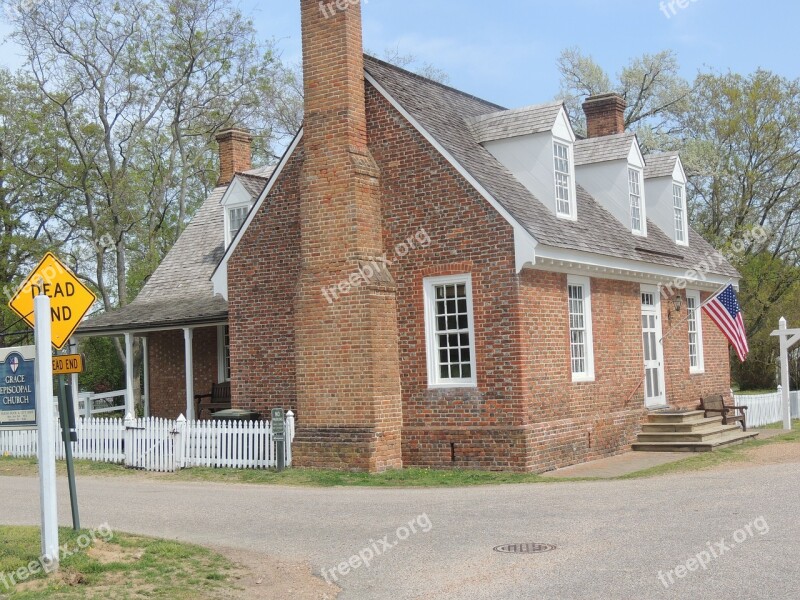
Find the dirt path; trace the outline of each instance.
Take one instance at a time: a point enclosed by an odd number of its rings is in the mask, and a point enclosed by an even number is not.
[[[312,574],[311,566],[307,563],[291,562],[275,557],[232,548],[211,546],[211,549],[226,557],[240,569],[233,575],[235,582],[232,587],[216,596],[222,600],[277,600],[281,599],[314,600],[335,600],[341,589]]]

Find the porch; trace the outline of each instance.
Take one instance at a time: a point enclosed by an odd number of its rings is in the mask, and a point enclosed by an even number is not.
[[[179,327],[168,327],[115,330],[81,328],[74,340],[75,348],[80,352],[80,342],[91,337],[117,337],[124,347],[125,361],[125,380],[123,389],[100,394],[83,391],[75,395],[76,413],[87,418],[121,410],[126,415],[175,419],[182,415],[189,421],[197,419],[195,395],[209,393],[213,384],[230,381],[229,338],[226,320],[203,324],[184,324]],[[78,390],[78,375],[72,375],[72,389]],[[136,403],[140,396],[141,410],[137,412]],[[138,343],[141,352],[134,351]],[[137,395],[137,386],[141,393]],[[137,373],[142,377],[140,382]]]

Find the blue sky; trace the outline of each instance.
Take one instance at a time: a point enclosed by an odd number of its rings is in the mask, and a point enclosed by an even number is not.
[[[439,67],[449,74],[451,85],[512,108],[550,100],[558,91],[556,60],[563,47],[577,46],[594,57],[606,70],[615,73],[633,56],[669,49],[676,51],[684,76],[691,79],[701,68],[748,73],[761,66],[791,78],[800,77],[800,44],[796,30],[800,17],[800,3],[783,0],[681,0],[688,5],[682,10],[674,0],[675,15],[663,0],[670,19],[661,11],[661,0],[363,0],[365,48],[380,53],[390,46]],[[240,0],[241,9],[252,17],[261,36],[276,39],[286,61],[300,61],[300,21],[298,0]],[[17,49],[8,43],[0,48],[0,62],[18,67]],[[0,22],[0,36],[8,33],[7,27]]]

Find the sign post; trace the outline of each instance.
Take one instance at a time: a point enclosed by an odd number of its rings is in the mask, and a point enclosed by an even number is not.
[[[271,412],[271,427],[273,439],[276,444],[277,462],[277,471],[280,472],[284,470],[285,466],[285,452],[286,434],[284,408],[274,408]]]
[[[53,568],[58,568],[59,554],[56,489],[55,446],[55,427],[53,405],[53,382],[51,352],[50,299],[44,295],[38,295],[34,300],[34,320],[38,324],[34,330],[36,353],[35,369],[36,373],[36,394],[38,430],[38,440],[40,487],[41,531],[42,555]]]
[[[42,555],[56,567],[59,559],[56,503],[55,470],[55,421],[52,408],[53,376],[54,369],[61,373],[71,373],[82,367],[74,358],[57,362],[53,358],[50,346],[61,351],[96,300],[96,296],[53,254],[48,252],[20,287],[9,303],[9,307],[34,328],[36,355],[36,387],[42,531]],[[70,422],[64,377],[60,374],[59,389],[59,407],[68,468],[70,494],[74,528],[79,529],[76,491],[71,452]]]
[[[72,400],[68,393],[65,376],[59,374],[58,379],[59,389],[58,400],[61,428],[61,434],[65,449],[65,456],[67,469],[73,526],[74,531],[80,531],[80,519],[79,515],[72,448],[73,435],[75,424],[74,412],[72,409]]]
[[[791,430],[792,426],[790,396],[790,385],[788,353],[790,348],[800,340],[800,329],[788,329],[786,319],[782,317],[779,322],[779,329],[770,333],[774,337],[779,337],[782,396],[781,400],[783,412],[783,425],[784,429]]]

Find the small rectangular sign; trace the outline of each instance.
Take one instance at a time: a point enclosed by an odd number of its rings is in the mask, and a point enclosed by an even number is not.
[[[74,354],[70,355],[63,355],[53,356],[52,361],[52,365],[53,375],[57,375],[81,373],[84,371],[84,364],[83,355],[79,354]]]
[[[284,410],[281,408],[276,408],[271,410],[271,424],[273,436],[278,435],[283,435],[285,431],[285,419]]]
[[[35,352],[34,347],[0,348],[0,428],[36,427],[35,378],[34,360]]]

